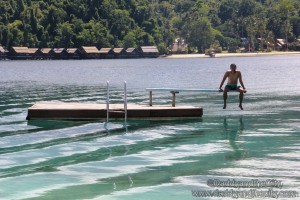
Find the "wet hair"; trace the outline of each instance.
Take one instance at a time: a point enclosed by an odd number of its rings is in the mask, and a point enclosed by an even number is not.
[[[234,63],[230,65],[230,68],[234,67],[235,69],[236,67],[236,63],[235,65]]]

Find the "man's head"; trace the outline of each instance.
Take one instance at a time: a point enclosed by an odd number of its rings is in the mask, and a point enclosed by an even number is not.
[[[235,64],[231,64],[230,67],[231,71],[234,71],[235,72],[237,67],[236,66]]]

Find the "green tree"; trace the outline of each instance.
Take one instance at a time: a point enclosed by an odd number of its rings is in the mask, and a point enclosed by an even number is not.
[[[292,16],[290,19],[291,25],[292,23],[293,31],[293,32],[296,38],[300,36],[300,17],[298,16]]]
[[[116,36],[118,40],[119,39],[123,39],[123,38],[128,32],[134,28],[134,21],[130,18],[129,13],[129,11],[116,9],[117,10],[114,10],[112,14],[112,18],[108,21],[110,21],[110,28],[109,30],[111,34]]]
[[[258,7],[258,3],[254,0],[241,0],[239,4],[239,10],[238,14],[240,14],[237,16],[245,18],[248,17],[252,16],[256,14],[257,14],[258,10],[257,11]]]
[[[77,43],[80,46],[86,45],[90,46],[91,45],[95,45],[100,48],[103,47],[110,47],[111,45],[110,41],[112,38],[112,37],[108,32],[108,31],[104,25],[99,22],[93,21],[95,20],[90,20],[88,23],[83,25],[83,28],[81,32],[80,31],[76,37]]]
[[[46,15],[44,15],[44,17],[42,20],[44,27],[48,27],[46,29],[50,35],[54,37],[56,35],[56,31],[57,25],[64,22],[67,15],[67,14],[63,9],[55,7],[56,6],[51,5],[47,11]]]
[[[9,23],[7,26],[7,45],[5,45],[10,47],[15,46],[23,46],[24,36],[24,34],[22,30],[21,30],[23,25],[21,21],[20,20],[16,20],[12,23]]]
[[[210,23],[208,19],[206,18],[201,18],[196,21],[192,22],[190,25],[188,39],[189,44],[192,46],[197,47],[198,52],[201,53],[205,52],[205,49],[210,47],[209,46],[214,42],[215,36],[214,29],[212,28]]]
[[[260,39],[261,37],[260,49],[263,50],[264,44],[266,42],[266,38],[265,38],[268,31],[267,30],[268,19],[266,18],[266,14],[264,13],[262,7],[261,9],[258,15],[257,14],[257,19],[258,19],[256,23],[257,23],[258,31]]]
[[[20,19],[21,14],[25,9],[25,4],[23,0],[17,0],[16,5],[16,7],[14,15],[14,19]]]
[[[209,20],[208,15],[208,5],[206,4],[201,0],[197,0],[193,5],[192,7],[186,15],[184,19],[184,24],[183,28],[181,32],[181,37],[187,39],[188,43],[190,47],[196,47],[198,52],[204,52],[206,48],[210,48],[208,47],[213,43],[215,35],[213,33],[213,29]]]
[[[154,39],[150,34],[146,32],[142,29],[140,28],[138,28],[134,30],[136,40],[136,44],[139,46],[155,45],[153,44],[155,44]]]
[[[292,34],[292,30],[293,28],[291,23],[290,22],[290,18],[295,14],[295,10],[294,1],[292,0],[280,0],[279,4],[278,5],[278,10],[281,16],[282,20],[282,25],[281,30],[282,36],[283,34],[285,39],[286,45],[286,50],[288,50],[288,38],[289,34]]]
[[[284,50],[288,51],[288,42],[289,44],[288,38],[289,34],[293,33],[292,32],[292,28],[293,29],[292,25],[288,19],[286,19],[285,21],[284,19],[281,29],[281,31],[284,36],[286,45],[286,49]]]
[[[275,45],[274,38],[275,38],[274,33],[272,31],[268,31],[270,32],[267,32],[266,37],[267,50],[270,51],[271,49],[269,48],[273,47],[274,49]]]
[[[69,48],[74,46],[74,42],[73,42],[75,35],[74,31],[73,33],[74,26],[71,24],[67,22],[66,22],[59,24],[57,27],[57,35],[55,38],[55,46],[60,47]]]
[[[127,34],[124,38],[123,42],[123,46],[125,49],[130,48],[132,47],[137,48],[135,33],[132,31],[128,33]]]
[[[246,29],[248,37],[250,42],[249,43],[249,51],[254,51],[255,49],[255,45],[254,43],[256,39],[256,35],[258,32],[258,22],[257,24],[258,19],[254,16],[250,16],[245,19],[246,23]]]
[[[238,0],[222,0],[220,4],[218,15],[221,20],[221,22],[223,25],[226,21],[231,20],[236,16],[239,11],[240,13],[240,1]]]
[[[162,52],[166,52],[168,47],[172,45],[175,38],[181,38],[189,42],[192,47],[198,48],[202,52],[217,40],[225,47],[235,48],[241,37],[247,37],[251,40],[250,47],[254,49],[255,38],[260,37],[264,42],[269,32],[273,33],[275,38],[283,38],[292,43],[300,34],[300,5],[298,0],[182,0],[93,0],[78,0],[74,1],[68,0],[2,0],[0,4],[0,44],[9,47],[13,45],[25,45],[31,47],[53,47],[57,45],[67,47],[71,46],[78,47],[82,45],[92,45],[112,47],[116,46],[141,45],[156,45]],[[256,31],[252,28],[253,24]]]

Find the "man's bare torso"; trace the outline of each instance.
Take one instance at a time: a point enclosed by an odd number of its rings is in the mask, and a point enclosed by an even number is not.
[[[235,72],[231,71],[227,71],[226,74],[228,78],[228,80],[227,84],[237,84],[238,82],[239,77],[240,75],[240,71],[233,71]]]

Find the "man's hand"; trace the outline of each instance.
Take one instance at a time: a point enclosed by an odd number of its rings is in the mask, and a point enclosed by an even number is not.
[[[219,92],[223,92],[223,89],[221,88],[219,88]]]

